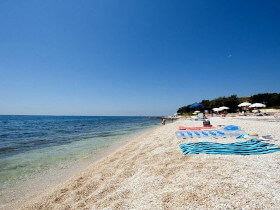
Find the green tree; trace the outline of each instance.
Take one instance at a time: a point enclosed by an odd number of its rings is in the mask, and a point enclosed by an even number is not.
[[[261,94],[257,94],[250,97],[252,103],[262,103],[266,104],[267,107],[273,107],[280,106],[280,94],[278,93],[263,93]]]
[[[187,105],[187,106],[180,107],[177,111],[178,114],[183,115],[189,113],[191,111],[190,108],[191,105]]]
[[[235,112],[238,108],[239,101],[237,95],[231,95],[231,96],[224,99],[224,106],[229,107],[229,111],[231,112]]]
[[[246,101],[253,103],[262,103],[266,104],[267,107],[280,107],[280,93],[259,93],[261,94],[256,94],[250,97],[242,97],[238,98],[237,95],[232,95],[228,97],[219,97],[212,100],[207,100],[205,99],[200,102],[203,106],[203,108],[199,108],[198,110],[212,110],[213,108],[217,108],[223,106],[230,107],[229,112],[233,112],[237,111],[238,107],[238,103],[239,104]],[[194,110],[190,109],[191,103],[190,105],[184,106],[178,109],[177,113],[180,114],[184,114],[189,113]]]
[[[211,105],[209,100],[202,100],[201,103],[203,105],[203,109],[206,110],[211,110]]]

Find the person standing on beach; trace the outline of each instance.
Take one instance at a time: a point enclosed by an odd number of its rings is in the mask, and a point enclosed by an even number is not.
[[[166,119],[164,117],[162,120],[162,125],[165,125],[166,121]]]

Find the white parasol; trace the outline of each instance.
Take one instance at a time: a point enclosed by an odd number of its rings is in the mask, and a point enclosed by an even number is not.
[[[223,107],[219,107],[219,109],[224,110],[229,109],[229,107],[221,106]]]
[[[244,102],[240,104],[239,103],[238,107],[247,107],[251,105],[252,104],[248,102]]]
[[[224,109],[216,108],[211,109],[216,112],[222,111]]]
[[[255,108],[262,108],[267,106],[264,104],[259,103],[255,103],[253,104],[248,107]]]

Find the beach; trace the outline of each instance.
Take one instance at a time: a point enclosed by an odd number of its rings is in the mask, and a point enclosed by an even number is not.
[[[0,168],[0,210],[85,210],[117,210],[134,209],[138,210],[217,209],[280,209],[280,58],[280,20],[280,1],[146,1],[36,1],[2,1],[0,9],[1,20],[0,47]]]
[[[280,206],[280,157],[278,152],[272,154],[243,156],[239,155],[214,155],[200,154],[184,156],[179,148],[179,144],[190,141],[188,140],[178,141],[174,134],[179,126],[201,126],[203,122],[181,119],[154,129],[132,139],[126,144],[105,157],[92,163],[78,174],[52,188],[47,188],[44,192],[25,200],[24,199],[4,208],[41,209],[175,209],[198,208],[213,208],[218,209],[231,208],[241,208],[248,209],[257,208],[262,209],[266,208],[275,209]],[[222,125],[237,125],[249,133],[257,133],[261,135],[271,134],[278,139],[280,135],[279,122],[275,122],[272,117],[256,117],[252,118],[240,117],[229,117],[223,118],[213,117],[210,122],[215,126]],[[224,143],[238,141],[232,138],[209,139],[209,141]],[[271,142],[279,145],[279,140]],[[200,139],[192,139],[191,141],[196,142]]]

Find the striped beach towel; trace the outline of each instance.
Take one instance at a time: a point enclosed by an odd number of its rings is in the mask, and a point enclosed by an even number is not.
[[[272,144],[271,144],[257,140],[248,140],[248,141],[232,143],[225,144],[219,143],[208,142],[188,143],[182,144],[179,146],[184,155],[195,154],[203,153],[206,154],[213,154],[234,155],[251,155],[266,154],[275,152],[280,151],[280,147],[278,145]]]

